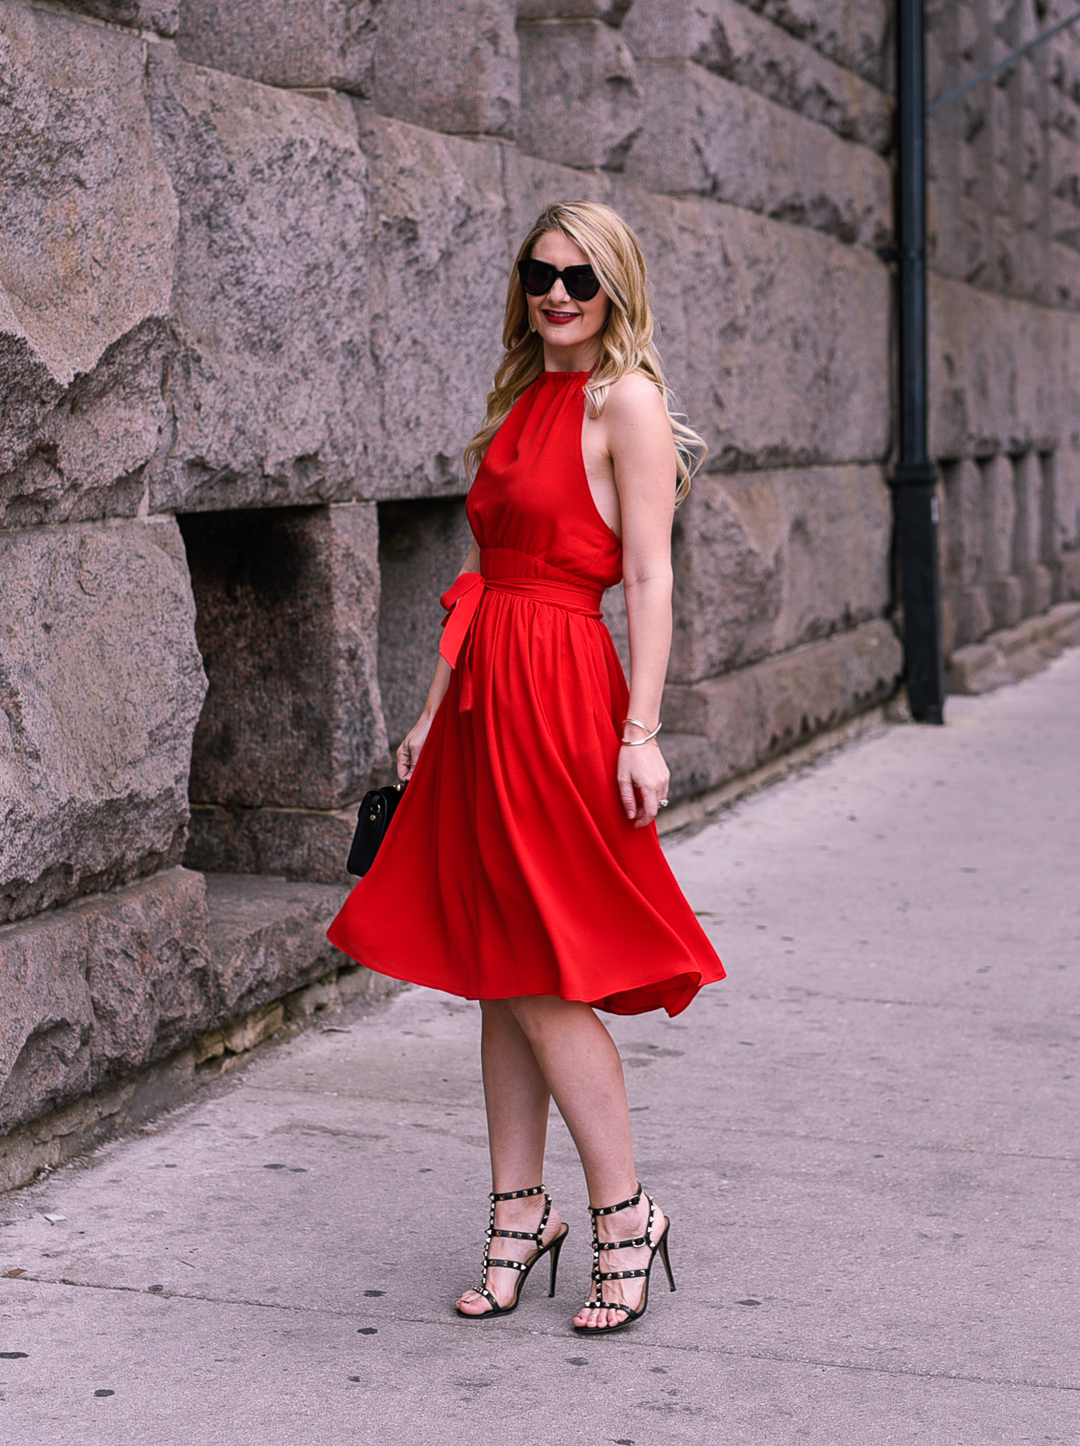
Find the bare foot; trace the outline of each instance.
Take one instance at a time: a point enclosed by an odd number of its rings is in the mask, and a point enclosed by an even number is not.
[[[618,1240],[645,1239],[650,1208],[648,1199],[643,1195],[637,1205],[612,1214],[599,1216],[596,1221],[601,1242]],[[655,1246],[667,1224],[667,1219],[657,1208],[647,1237],[648,1244],[601,1252],[600,1267],[601,1272],[621,1271],[647,1268],[651,1257],[650,1247]],[[646,1283],[644,1277],[634,1277],[629,1279],[604,1281],[598,1295],[594,1294],[595,1285],[590,1281],[590,1299],[603,1299],[610,1307],[622,1302],[634,1311],[640,1307]],[[592,1308],[585,1306],[573,1317],[573,1326],[596,1329],[609,1328],[622,1324],[628,1317],[630,1311],[616,1308]]]
[[[541,1195],[513,1200],[495,1202],[495,1227],[499,1229],[533,1233],[539,1228],[545,1206],[545,1198]],[[490,1267],[483,1283],[503,1308],[512,1302],[522,1273],[506,1267]],[[496,1236],[489,1242],[488,1253],[498,1258],[527,1262],[538,1254],[536,1242],[530,1238],[522,1240]],[[478,1316],[492,1312],[490,1302],[474,1290],[466,1290],[455,1304],[465,1314]],[[560,1216],[552,1209],[545,1226],[542,1239],[544,1245],[549,1244],[561,1227]]]

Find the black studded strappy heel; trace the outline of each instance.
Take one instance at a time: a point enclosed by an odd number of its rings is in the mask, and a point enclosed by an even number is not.
[[[464,1318],[477,1320],[510,1313],[517,1308],[521,1290],[532,1268],[543,1255],[550,1255],[549,1297],[554,1295],[560,1251],[570,1228],[564,1222],[548,1244],[543,1244],[543,1234],[551,1213],[552,1201],[543,1184],[534,1187],[511,1192],[490,1194],[491,1205],[482,1270],[482,1283],[472,1289],[489,1303],[491,1309],[477,1314],[463,1310],[455,1305],[456,1312]],[[543,1193],[545,1201],[544,1211],[537,1230],[533,1232],[511,1231],[495,1228],[496,1205],[500,1202],[535,1196]],[[515,1270],[519,1275],[511,1302],[502,1306],[486,1285],[488,1271],[492,1266]],[[491,1257],[492,1238],[502,1238],[535,1241],[538,1249],[525,1261]]]
[[[652,1241],[653,1227],[658,1213],[653,1199],[645,1193],[639,1183],[636,1194],[629,1199],[608,1207],[589,1207],[592,1220],[593,1254],[591,1298],[586,1302],[585,1309],[609,1309],[625,1313],[625,1319],[608,1326],[574,1326],[575,1331],[584,1335],[608,1334],[629,1326],[644,1315],[648,1304],[650,1274],[657,1251],[661,1254],[671,1292],[675,1289],[668,1248],[670,1219],[656,1241]],[[632,1239],[604,1242],[599,1239],[597,1218],[634,1207],[645,1197],[650,1208],[644,1234]],[[651,1250],[647,1267],[618,1271],[604,1271],[601,1267],[601,1252],[646,1246]],[[643,1277],[644,1285],[640,1305],[635,1309],[623,1303],[604,1301],[603,1282]]]

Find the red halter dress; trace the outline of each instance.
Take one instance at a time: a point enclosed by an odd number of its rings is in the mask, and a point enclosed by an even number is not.
[[[492,441],[469,494],[466,512],[480,550],[480,572],[462,574],[442,599],[449,611],[440,650],[454,671],[410,782],[374,864],[352,892],[327,934],[336,947],[378,972],[477,1000],[551,994],[626,1015],[663,1007],[673,1016],[685,1008],[702,985],[725,977],[723,967],[676,883],[652,827],[636,830],[625,817],[615,780],[620,734],[628,703],[627,683],[600,610],[602,593],[621,578],[621,544],[593,503],[581,453],[585,373],[544,372],[523,394]]]

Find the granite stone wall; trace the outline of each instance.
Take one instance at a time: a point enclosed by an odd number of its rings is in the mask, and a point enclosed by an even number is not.
[[[885,0],[217,0],[0,0],[0,1066],[0,1128],[15,1127],[204,1036],[345,963],[316,940],[345,883],[342,867],[358,796],[382,777],[425,692],[438,633],[438,599],[467,550],[461,448],[478,421],[495,362],[508,266],[520,236],[546,201],[586,196],[611,202],[639,232],[650,263],[662,352],[683,406],[711,450],[675,531],[677,623],[665,720],[677,795],[713,788],[892,694],[900,672],[887,472],[893,440],[891,5]],[[967,645],[1080,592],[1080,40],[1070,31],[931,121],[933,451],[940,461],[949,648]],[[939,93],[1067,12],[1067,0],[931,0],[929,91]],[[244,889],[281,925],[270,949],[238,904]],[[227,937],[246,983],[233,989],[217,942]],[[626,622],[615,590],[608,616],[623,647]]]

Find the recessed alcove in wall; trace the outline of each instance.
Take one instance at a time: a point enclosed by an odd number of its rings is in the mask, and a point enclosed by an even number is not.
[[[396,746],[416,721],[430,685],[440,639],[440,625],[444,615],[439,596],[451,585],[465,560],[472,541],[465,514],[465,498],[388,501],[379,504],[379,564],[381,576],[381,597],[378,632],[379,654],[378,677],[390,746]]]
[[[194,739],[190,791],[192,802],[235,808],[335,809],[361,793],[372,767],[385,757],[386,740],[376,682],[377,524],[373,503],[189,513],[178,518],[185,543],[196,606],[196,634],[210,686]]]

